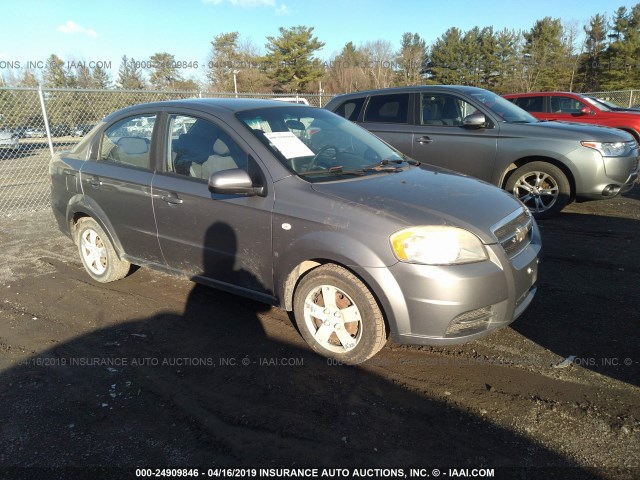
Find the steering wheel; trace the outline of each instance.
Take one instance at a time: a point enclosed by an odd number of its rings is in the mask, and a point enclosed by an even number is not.
[[[317,168],[316,164],[319,158],[323,156],[323,153],[329,150],[334,150],[332,157],[336,156],[338,152],[338,148],[335,146],[330,144],[322,147],[320,149],[315,155],[308,165],[308,171],[312,171]],[[326,157],[329,158],[331,157]]]

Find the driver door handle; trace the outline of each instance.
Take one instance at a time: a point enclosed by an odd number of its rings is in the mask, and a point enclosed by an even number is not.
[[[417,144],[418,143],[425,144],[432,143],[433,141],[431,138],[425,135],[416,139]]]
[[[161,196],[161,200],[162,200],[169,204],[174,205],[178,205],[183,203],[183,200],[174,195],[165,195]]]

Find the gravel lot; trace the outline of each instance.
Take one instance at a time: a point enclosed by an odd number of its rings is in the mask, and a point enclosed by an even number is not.
[[[50,211],[0,218],[0,478],[135,478],[135,468],[199,468],[201,478],[221,467],[266,468],[400,468],[409,479],[411,467],[425,469],[423,477],[439,468],[443,477],[456,476],[460,469],[493,469],[496,478],[621,479],[640,478],[640,366],[639,343],[640,227],[640,188],[619,199],[570,206],[559,218],[541,222],[545,252],[538,295],[526,313],[510,327],[474,343],[446,349],[389,345],[363,367],[343,367],[316,356],[303,343],[286,312],[142,268],[112,285],[95,284],[83,271],[72,242],[57,231]]]

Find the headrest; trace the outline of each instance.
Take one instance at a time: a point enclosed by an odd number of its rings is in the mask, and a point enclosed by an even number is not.
[[[226,143],[219,139],[218,138],[214,144],[213,149],[215,155],[223,156],[227,156],[231,153]]]

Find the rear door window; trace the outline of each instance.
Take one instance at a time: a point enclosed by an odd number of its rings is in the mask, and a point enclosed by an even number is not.
[[[402,94],[398,94],[378,95],[370,97],[364,116],[364,122],[383,123],[387,123],[408,124],[409,101],[410,96],[407,92]]]

